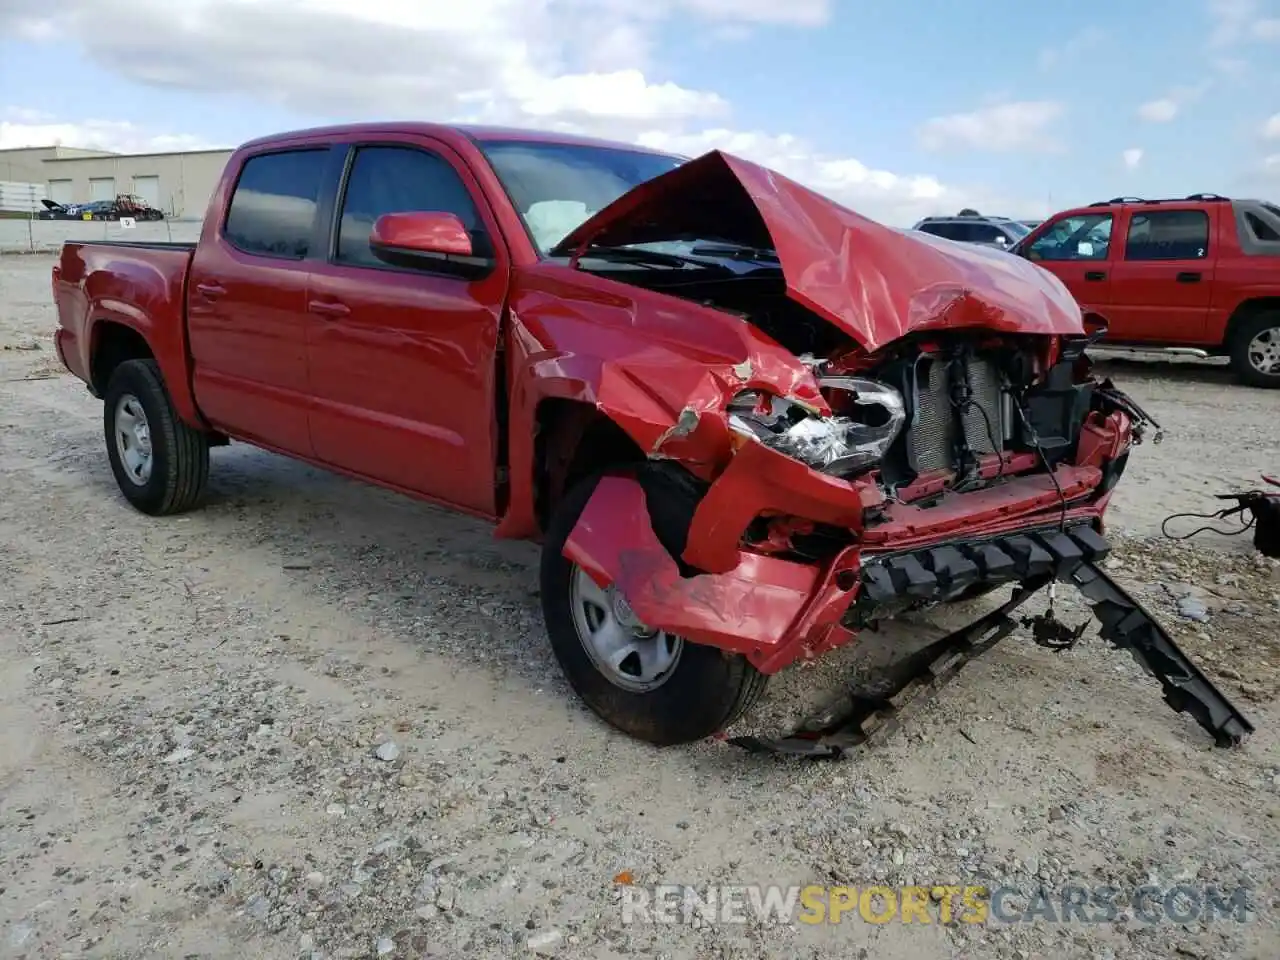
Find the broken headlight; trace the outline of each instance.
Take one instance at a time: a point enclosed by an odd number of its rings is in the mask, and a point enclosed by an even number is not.
[[[832,406],[843,411],[838,415],[823,418],[806,406],[779,396],[748,390],[735,396],[727,408],[730,428],[738,434],[751,437],[824,473],[843,477],[852,475],[878,463],[901,431],[906,418],[902,394],[892,387],[872,380],[852,377],[826,377],[819,381],[821,386],[845,402]]]

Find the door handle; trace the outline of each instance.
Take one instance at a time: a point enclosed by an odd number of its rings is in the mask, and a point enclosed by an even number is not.
[[[1106,273],[1103,271],[1087,271],[1084,275],[1084,279],[1087,281],[1101,281],[1106,279]]]
[[[308,311],[324,318],[335,319],[349,315],[350,311],[346,305],[335,301],[327,301],[313,300],[308,302]]]
[[[198,283],[195,290],[203,297],[211,300],[223,295],[227,291],[221,285],[214,283]]]
[[[1184,283],[1192,283],[1199,282],[1202,278],[1202,274],[1199,272],[1179,272],[1176,277],[1177,282]]]

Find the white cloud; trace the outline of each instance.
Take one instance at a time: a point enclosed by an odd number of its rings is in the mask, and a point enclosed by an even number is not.
[[[1249,70],[1249,64],[1247,60],[1237,57],[1215,57],[1211,63],[1212,68],[1224,77],[1233,80],[1241,80],[1245,78]]]
[[[1197,85],[1176,87],[1165,96],[1142,104],[1138,109],[1137,113],[1140,118],[1148,122],[1161,123],[1172,121],[1184,107],[1199,100],[1210,89],[1211,81],[1205,81]]]
[[[690,11],[709,19],[744,21],[765,24],[778,24],[813,27],[823,25],[829,19],[833,5],[831,0],[729,0],[681,0],[681,4]]]
[[[1060,44],[1042,49],[1038,56],[1038,66],[1043,72],[1060,67],[1070,68],[1083,58],[1099,56],[1099,50],[1110,38],[1108,32],[1096,26],[1087,26]]]
[[[1209,0],[1208,11],[1213,26],[1209,39],[1210,47],[1221,49],[1252,41],[1269,42],[1280,40],[1280,17],[1267,16],[1258,0]]]
[[[1054,101],[1024,101],[999,104],[974,111],[930,118],[920,127],[918,134],[922,147],[935,151],[958,147],[1000,152],[1019,150],[1042,150],[1055,148],[1056,142],[1049,135],[1047,128],[1063,114],[1063,105]]]
[[[903,175],[871,168],[857,160],[825,155],[812,144],[794,136],[709,128],[692,134],[647,133],[639,138],[644,145],[693,157],[712,149],[720,149],[771,168],[870,217],[897,225],[908,225],[924,215],[943,212],[982,200],[969,192],[957,190],[928,175]]]
[[[727,105],[719,94],[647,76],[651,34],[661,19],[688,21],[691,32],[724,23],[767,23],[802,27],[820,24],[829,14],[828,0],[793,0],[785,5],[759,0],[652,0],[644,5],[616,0],[470,0],[455,4],[417,0],[279,0],[270,3],[239,0],[66,0],[53,6],[40,0],[7,0],[0,22],[28,36],[56,36],[81,46],[97,63],[138,82],[159,86],[248,94],[300,112],[338,116],[389,115],[580,127],[608,135],[634,135],[659,118],[667,122],[723,116]]]
[[[1140,118],[1149,122],[1168,122],[1174,119],[1179,111],[1180,105],[1177,101],[1171,98],[1160,98],[1142,104],[1137,111]]]
[[[467,0],[455,4],[438,0],[183,0],[3,0],[0,4],[0,35],[53,39],[64,49],[77,47],[99,66],[141,84],[205,93],[249,96],[322,121],[381,117],[493,123],[540,127],[668,146],[692,155],[715,143],[766,163],[877,218],[896,223],[974,203],[998,203],[980,190],[966,192],[927,176],[881,171],[855,158],[831,155],[780,132],[734,131],[732,106],[718,90],[690,87],[655,73],[651,55],[663,29],[709,39],[754,28],[814,29],[830,19],[834,0]],[[197,138],[160,135],[127,124],[34,122],[13,119],[4,136],[81,143],[109,149],[157,149],[157,142],[179,146]],[[1002,108],[1013,128],[996,132],[994,145],[1001,150],[1029,136],[1052,116],[1036,120],[1037,109],[1056,116],[1057,105],[1011,104]]]
[[[1126,169],[1133,170],[1137,169],[1143,159],[1144,151],[1140,148],[1135,147],[1126,149],[1122,153],[1122,159]]]
[[[928,214],[952,213],[967,207],[1011,215],[1044,216],[1051,212],[1042,203],[1020,204],[1016,210],[1010,209],[1011,199],[980,187],[948,185],[930,174],[903,175],[867,166],[857,160],[825,154],[813,143],[794,136],[722,129],[711,129],[688,135],[649,134],[640,138],[645,145],[693,157],[711,149],[720,149],[769,167],[872,218],[894,225],[908,226]]]
[[[1262,126],[1261,131],[1262,138],[1269,140],[1280,139],[1280,113],[1276,113],[1266,120]]]
[[[19,107],[8,107],[3,112],[4,119],[0,121],[0,149],[57,145],[122,153],[142,153],[206,149],[221,145],[210,143],[197,136],[166,134],[147,130],[129,122],[105,120],[89,120],[81,122],[62,121],[52,115]]]

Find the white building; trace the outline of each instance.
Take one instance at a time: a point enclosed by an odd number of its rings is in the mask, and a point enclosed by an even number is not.
[[[55,202],[64,204],[113,199],[117,194],[135,194],[173,219],[201,219],[232,150],[216,150],[143,154],[122,154],[57,146],[0,150],[0,181],[33,183],[44,187],[46,196]]]

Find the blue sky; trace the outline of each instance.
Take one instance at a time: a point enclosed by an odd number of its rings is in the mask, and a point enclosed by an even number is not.
[[[926,0],[904,5],[819,0],[471,0],[462,11],[450,0],[61,0],[58,4],[11,0],[0,14],[0,140],[0,147],[60,141],[123,150],[233,144],[264,133],[334,120],[400,117],[491,120],[527,126],[557,126],[696,152],[717,145],[769,164],[877,218],[901,223],[968,204],[990,211],[1024,216],[1122,194],[1165,196],[1199,191],[1280,196],[1280,0],[1183,0],[1162,4],[1039,4]]]

